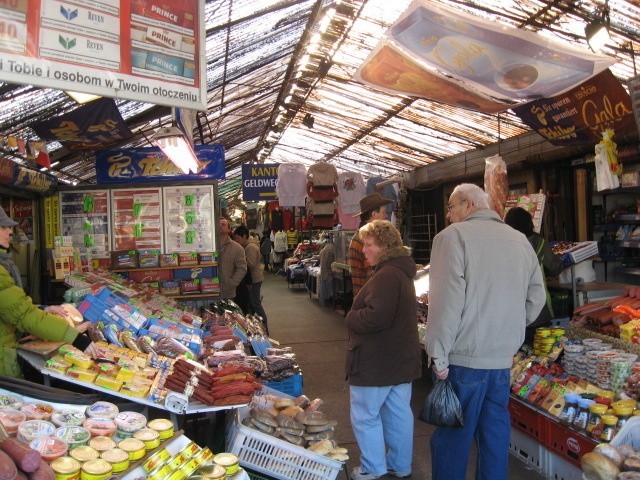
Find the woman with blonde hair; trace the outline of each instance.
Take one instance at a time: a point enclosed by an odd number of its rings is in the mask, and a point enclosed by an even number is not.
[[[361,453],[359,466],[353,469],[350,476],[352,480],[373,480],[388,474],[400,478],[410,477],[412,471],[413,433],[414,419],[410,404],[413,380],[421,376],[421,354],[416,321],[416,301],[414,283],[416,268],[409,248],[403,246],[400,233],[390,221],[375,220],[360,228],[359,234],[364,243],[363,253],[375,271],[355,297],[351,309],[346,318],[348,341],[346,361],[346,377],[350,387],[350,412],[352,428]]]

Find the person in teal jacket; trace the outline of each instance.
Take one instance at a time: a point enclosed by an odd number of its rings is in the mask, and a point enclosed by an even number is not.
[[[70,325],[68,321],[57,315],[41,310],[23,290],[19,272],[8,253],[13,227],[18,224],[8,216],[4,210],[0,207],[0,375],[11,377],[22,377],[22,373],[17,360],[17,346],[19,337],[23,334],[30,334],[45,340],[68,343],[84,351],[90,345],[91,341],[87,335],[83,334]]]

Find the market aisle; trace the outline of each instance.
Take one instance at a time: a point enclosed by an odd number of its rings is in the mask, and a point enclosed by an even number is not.
[[[271,337],[280,342],[282,346],[291,346],[303,371],[304,393],[311,399],[318,397],[325,401],[323,409],[328,418],[337,420],[336,437],[338,443],[349,450],[350,459],[347,465],[349,469],[357,465],[359,456],[358,448],[351,430],[349,416],[349,398],[348,387],[344,379],[344,355],[347,336],[342,311],[320,306],[317,299],[311,299],[303,286],[294,288],[288,287],[284,277],[266,273],[262,289],[264,306],[268,316]],[[414,480],[431,479],[428,441],[434,428],[416,419],[414,438]],[[510,457],[510,480],[538,480],[544,478],[513,457]],[[414,382],[413,407],[415,414],[419,411],[427,391],[427,380],[421,379]],[[342,471],[337,479],[348,480]],[[469,474],[468,479],[473,479],[473,474]]]

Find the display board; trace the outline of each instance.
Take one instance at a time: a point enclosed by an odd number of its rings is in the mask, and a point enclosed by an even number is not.
[[[113,247],[114,251],[153,249],[162,251],[163,246],[162,235],[163,230],[162,226],[163,218],[161,203],[161,188],[141,188],[139,189],[126,189],[112,190],[111,194],[113,237]]]
[[[204,252],[217,250],[216,231],[214,220],[214,198],[213,185],[199,186],[163,187],[163,201],[165,218],[164,229],[164,234],[166,253],[184,252]]]
[[[109,223],[110,213],[109,190],[92,190],[90,191],[67,191],[59,193],[59,208],[61,224],[61,235],[72,237],[72,246],[78,248],[80,253],[92,258],[110,258]]]
[[[546,196],[541,193],[537,194],[523,194],[515,196],[509,196],[505,206],[505,216],[509,209],[517,206],[526,210],[531,214],[533,222],[534,230],[537,234],[541,232],[543,214],[546,201]]]

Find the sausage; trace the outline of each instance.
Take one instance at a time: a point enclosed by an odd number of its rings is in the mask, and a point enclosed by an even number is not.
[[[0,450],[0,480],[14,480],[17,476],[18,471],[16,466],[14,462],[7,454]]]
[[[0,444],[0,450],[9,456],[18,468],[27,473],[34,472],[40,466],[41,454],[36,450],[31,448],[27,445],[13,438],[5,438]]]
[[[56,476],[54,471],[48,463],[41,459],[38,467],[35,471],[28,474],[29,480],[55,480]]]

